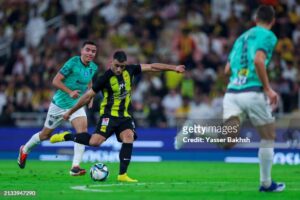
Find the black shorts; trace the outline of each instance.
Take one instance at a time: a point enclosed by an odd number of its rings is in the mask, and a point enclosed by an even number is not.
[[[97,124],[96,129],[94,132],[95,134],[99,134],[107,139],[112,135],[115,133],[118,141],[121,142],[122,142],[121,138],[120,137],[120,133],[125,130],[128,129],[132,130],[134,134],[134,140],[138,139],[137,138],[137,135],[135,131],[135,125],[133,119],[129,117],[119,117],[105,116],[101,116]]]

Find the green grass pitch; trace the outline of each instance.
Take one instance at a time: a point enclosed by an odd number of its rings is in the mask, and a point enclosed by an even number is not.
[[[110,175],[107,181],[103,182],[95,182],[90,179],[89,174],[79,177],[71,177],[68,173],[70,162],[45,162],[28,160],[26,168],[22,170],[18,168],[16,161],[0,161],[0,187],[1,194],[0,199],[5,199],[4,195],[4,191],[11,190],[32,190],[36,191],[36,197],[30,197],[21,196],[17,197],[8,197],[12,199],[49,199],[54,200],[59,199],[96,199],[107,200],[116,199],[120,200],[151,199],[173,200],[192,199],[214,199],[212,200],[223,199],[233,200],[242,199],[272,199],[285,200],[300,199],[300,166],[275,165],[273,168],[273,180],[284,181],[288,188],[282,193],[260,193],[257,191],[258,187],[258,171],[259,169],[257,164],[230,164],[215,162],[172,162],[150,163],[131,163],[129,171],[129,175],[139,180],[139,183],[131,183],[122,184],[117,182],[116,178],[118,171],[118,163],[105,163],[108,167],[110,171]],[[89,170],[92,163],[85,163],[81,166]]]

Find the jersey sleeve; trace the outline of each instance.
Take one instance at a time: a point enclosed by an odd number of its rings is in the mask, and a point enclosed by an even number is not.
[[[64,65],[60,70],[59,72],[65,77],[66,77],[72,73],[72,65],[70,61],[67,61]]]
[[[139,75],[142,71],[141,66],[140,64],[135,64],[137,65],[127,65],[126,68],[130,73],[131,74],[135,76]]]
[[[274,36],[270,34],[266,35],[265,37],[261,37],[260,39],[257,43],[256,47],[256,51],[263,51],[266,55],[267,56],[271,54],[272,54],[273,51],[275,47],[277,42],[277,38]]]
[[[98,77],[92,87],[92,90],[96,93],[97,93],[102,90],[103,90],[108,79],[108,74],[106,73],[104,73],[104,75]]]

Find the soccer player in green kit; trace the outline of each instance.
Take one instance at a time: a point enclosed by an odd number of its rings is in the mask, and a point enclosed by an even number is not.
[[[154,72],[159,71],[165,71],[169,70],[181,73],[185,72],[185,68],[182,64],[177,66],[159,63],[148,64],[128,65],[127,62],[127,57],[124,51],[118,51],[114,53],[111,67],[103,74],[105,75],[99,77],[91,89],[87,91],[85,95],[82,96],[77,104],[66,113],[64,115],[64,119],[68,120],[71,115],[91,100],[97,93],[101,91],[104,97],[100,106],[100,118],[93,135],[91,135],[86,132],[74,135],[67,131],[59,134],[55,134],[50,138],[50,142],[55,143],[65,141],[72,141],[91,146],[99,146],[108,138],[115,133],[118,140],[122,145],[119,156],[120,160],[120,165],[119,174],[117,180],[121,182],[137,182],[137,180],[130,178],[127,174],[127,169],[131,159],[133,144],[134,141],[137,137],[135,130],[135,126],[132,117],[128,111],[131,101],[131,91],[133,78],[143,72],[150,71]]]
[[[55,76],[52,83],[57,89],[52,99],[52,101],[49,107],[46,120],[42,130],[34,134],[28,142],[20,147],[18,160],[18,164],[21,169],[25,168],[26,160],[28,155],[34,146],[45,140],[49,139],[53,130],[63,122],[63,114],[67,112],[71,107],[75,105],[87,89],[92,87],[92,79],[98,69],[97,65],[93,61],[96,54],[97,48],[94,42],[90,41],[87,41],[83,43],[80,56],[75,56],[69,59]],[[69,120],[77,133],[87,132],[87,117],[84,108],[81,108],[70,116]],[[70,175],[74,176],[83,175],[87,172],[79,167],[84,152],[85,146],[81,144],[75,143],[74,146],[74,156]],[[93,106],[91,100],[89,107]]]
[[[278,101],[278,94],[271,88],[266,70],[277,42],[275,34],[270,30],[275,22],[275,12],[272,6],[261,5],[256,12],[256,26],[243,33],[235,42],[225,68],[225,73],[230,74],[230,79],[223,102],[223,118],[225,121],[225,125],[232,125],[236,124],[240,125],[245,117],[248,116],[253,125],[257,128],[261,138],[258,154],[260,166],[260,192],[282,192],[285,188],[285,183],[275,183],[271,178],[271,170],[273,162],[275,133],[275,120],[272,114],[272,109],[276,108]],[[231,148],[232,144],[227,143],[224,147]]]

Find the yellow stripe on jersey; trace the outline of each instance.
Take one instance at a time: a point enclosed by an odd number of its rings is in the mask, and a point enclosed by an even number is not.
[[[106,104],[107,106],[108,94],[107,89],[104,89],[103,92],[103,99],[100,105],[100,115],[103,115],[105,110]]]
[[[130,103],[131,97],[131,81],[130,76],[128,72],[129,71],[124,71],[122,75],[123,75],[123,78],[125,83],[125,87],[127,94],[125,100],[125,104],[124,117],[130,117],[129,113],[128,112],[128,108]]]
[[[113,116],[118,117],[119,115],[118,110],[119,112],[119,108],[121,101],[119,98],[120,94],[120,90],[119,88],[120,86],[118,80],[116,76],[114,76],[110,78],[110,85],[112,89],[114,97],[113,104],[111,108],[111,116]]]

